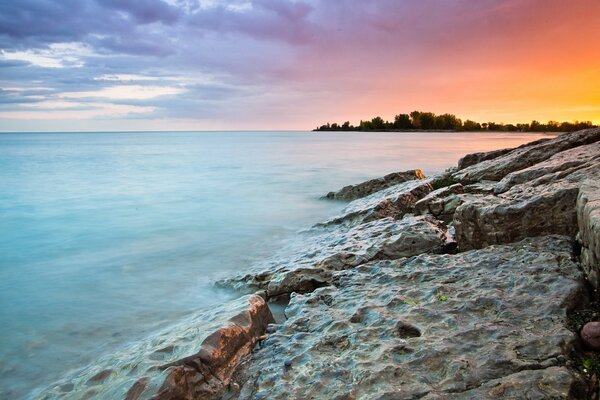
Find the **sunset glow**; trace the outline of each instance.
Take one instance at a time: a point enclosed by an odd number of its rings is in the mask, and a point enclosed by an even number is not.
[[[379,115],[388,120],[399,113],[420,110],[454,114],[464,119],[512,123],[539,120],[589,120],[600,125],[600,2],[594,0],[568,1],[564,0],[404,1],[390,0],[372,1],[269,0],[239,1],[172,0],[150,2],[74,1],[52,2],[33,0],[0,3],[0,130],[275,129],[310,129],[325,121],[357,121]]]

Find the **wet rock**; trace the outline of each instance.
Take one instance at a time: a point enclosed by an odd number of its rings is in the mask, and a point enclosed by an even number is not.
[[[265,301],[259,296],[250,295],[246,298],[248,306],[246,310],[230,319],[227,325],[222,327],[207,337],[203,342],[197,354],[185,358],[166,365],[167,375],[160,389],[152,398],[156,400],[185,399],[219,399],[227,389],[233,372],[243,359],[249,355],[260,337],[265,331],[268,324],[274,322],[272,315]]]
[[[440,252],[449,246],[446,228],[437,220],[430,216],[410,216],[398,221],[388,217],[352,227],[339,226],[334,229],[324,230],[311,239],[311,245],[304,248],[304,253],[295,255],[289,260],[281,260],[279,270],[248,275],[223,281],[219,285],[244,290],[246,285],[253,290],[266,290],[268,298],[291,293],[305,293],[326,285],[331,281],[331,270],[338,270],[352,268],[372,260],[393,259],[431,252]]]
[[[600,128],[594,128],[571,133],[566,133],[549,140],[533,142],[532,144],[524,145],[499,157],[472,165],[451,175],[453,178],[463,183],[471,183],[483,180],[488,180],[499,181],[511,172],[518,171],[544,161],[556,154],[566,150],[600,141]]]
[[[341,224],[350,225],[354,225],[388,217],[399,219],[406,214],[414,212],[416,202],[431,192],[432,188],[429,180],[413,180],[393,186],[352,202],[338,215],[329,220],[316,226],[324,226]]]
[[[418,169],[401,172],[397,172],[386,175],[384,177],[371,180],[359,184],[347,186],[336,192],[330,192],[325,197],[329,199],[346,200],[353,200],[371,195],[376,192],[407,181],[418,179],[424,179],[425,177],[421,170]]]
[[[600,322],[595,321],[589,322],[584,325],[580,333],[580,336],[584,345],[588,348],[596,351],[600,350]]]
[[[107,369],[97,373],[88,380],[88,383],[93,384],[97,384],[102,382],[108,378],[114,371],[111,369]]]
[[[480,387],[465,391],[451,394],[445,393],[430,393],[422,399],[426,400],[446,400],[459,398],[466,400],[495,399],[570,399],[575,400],[588,398],[588,390],[582,377],[566,368],[557,366],[538,370],[528,370],[515,373],[499,379],[495,379],[485,383]]]
[[[581,383],[576,373],[560,367],[576,340],[576,335],[565,328],[566,314],[584,286],[582,275],[572,257],[572,240],[559,236],[549,236],[452,255],[424,255],[396,260],[371,262],[349,270],[333,272],[335,285],[321,288],[309,294],[293,296],[286,311],[287,320],[245,364],[247,370],[237,399],[255,399],[268,392],[270,399],[309,398],[346,398],[363,399],[382,398],[409,399],[428,395],[449,398],[473,391],[467,398],[493,398],[493,393],[525,393],[560,394],[555,398],[572,398]],[[281,360],[290,360],[293,366],[282,373]]]
[[[329,285],[331,281],[331,272],[320,268],[301,268],[296,270],[286,271],[275,275],[269,282],[267,286],[267,298],[272,298],[283,295],[288,295],[292,293],[306,293],[314,291],[315,289]]]
[[[135,383],[127,392],[125,396],[125,400],[136,400],[140,399],[140,398],[146,389],[147,385],[149,381],[149,378],[145,377],[141,378],[137,381]]]

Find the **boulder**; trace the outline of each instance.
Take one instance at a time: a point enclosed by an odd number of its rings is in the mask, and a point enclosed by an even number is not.
[[[587,391],[578,374],[563,367],[578,337],[565,327],[567,312],[574,307],[578,296],[584,289],[584,281],[576,263],[572,261],[572,240],[566,237],[551,236],[524,240],[516,244],[494,246],[453,255],[424,255],[396,260],[371,262],[352,269],[333,272],[333,285],[317,289],[311,293],[293,295],[286,311],[287,319],[241,367],[245,371],[236,383],[242,388],[232,398],[247,399],[333,398],[372,399],[409,399],[436,395],[430,398],[456,398],[464,393],[467,398],[493,398],[492,393],[518,394],[527,393],[554,395],[558,398],[573,398]]]
[[[228,323],[207,337],[202,343],[198,352],[193,355],[166,365],[166,377],[159,390],[151,399],[155,400],[220,399],[228,387],[232,374],[242,360],[249,355],[269,324],[274,322],[272,315],[265,301],[259,296],[251,295],[246,297],[247,309],[230,319]]]
[[[556,154],[566,150],[600,141],[600,128],[593,128],[571,133],[566,133],[549,140],[539,141],[524,145],[496,158],[478,163],[458,171],[452,175],[453,179],[462,182],[463,184],[486,180],[499,181],[507,175],[512,172],[521,170],[546,160]]]
[[[330,192],[324,197],[329,199],[344,200],[350,201],[367,196],[379,191],[407,181],[419,179],[424,179],[425,177],[422,171],[418,169],[401,172],[397,172],[386,175],[383,177],[370,180],[359,184],[347,186],[336,192]]]
[[[456,209],[452,223],[456,230],[456,237],[461,250],[481,248],[491,244],[508,243],[525,238],[553,234],[562,234],[575,237],[578,227],[576,204],[581,184],[598,170],[598,165],[592,165],[585,168],[573,171],[557,180],[555,174],[564,175],[560,172],[543,176],[533,181],[513,186],[510,190],[497,196],[491,195],[476,195]]]

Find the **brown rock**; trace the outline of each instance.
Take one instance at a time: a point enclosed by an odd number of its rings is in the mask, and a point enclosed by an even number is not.
[[[198,353],[167,365],[168,369],[168,374],[157,394],[152,397],[156,400],[218,399],[222,396],[231,380],[232,373],[242,360],[251,353],[254,346],[265,331],[268,324],[275,321],[264,299],[256,295],[248,295],[248,308],[244,311],[230,319],[227,325],[219,329],[205,339],[202,344]]]
[[[589,322],[585,324],[580,333],[580,336],[585,346],[593,350],[600,350],[600,322],[595,321],[593,322]]]

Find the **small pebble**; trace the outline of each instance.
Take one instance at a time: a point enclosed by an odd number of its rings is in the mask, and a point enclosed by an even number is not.
[[[284,362],[284,367],[286,368],[290,368],[292,365],[292,361],[288,359],[287,358]]]

